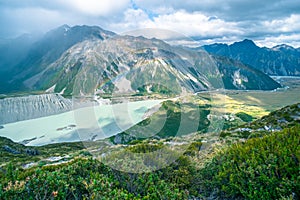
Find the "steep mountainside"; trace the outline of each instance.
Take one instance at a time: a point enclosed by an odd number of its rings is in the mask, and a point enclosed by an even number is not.
[[[219,88],[236,89],[261,89],[270,90],[281,86],[259,71],[232,60],[212,57],[204,51],[198,51],[169,45],[161,40],[153,39],[147,39],[143,37],[118,36],[113,33],[97,27],[81,26],[69,27],[65,25],[48,33],[40,40],[33,45],[25,59],[15,66],[10,74],[10,81],[0,89],[0,92],[6,92],[30,90],[49,90],[56,92],[61,92],[66,95],[94,94],[95,91],[99,93],[144,93],[157,92],[167,94],[178,94],[187,90],[193,92]]]
[[[111,37],[115,35],[115,33],[107,31],[95,26],[92,27],[88,26],[79,26],[69,27],[68,25],[64,25],[54,30],[50,31],[30,46],[29,50],[23,53],[23,59],[16,63],[10,63],[9,71],[6,71],[5,75],[9,81],[9,84],[5,85],[7,87],[0,87],[0,92],[5,92],[13,90],[23,90],[27,88],[23,86],[22,81],[35,74],[39,73],[45,69],[49,65],[59,58],[65,51],[74,45],[85,40],[90,40],[97,39],[102,40]],[[14,54],[10,53],[13,55],[7,55],[6,58],[8,60],[14,60]],[[19,43],[13,45],[15,46],[19,46]],[[1,65],[3,61],[0,61]]]
[[[247,39],[240,42],[236,42],[230,45],[224,44],[218,44],[206,45],[201,47],[210,53],[238,60],[244,63],[252,66],[262,71],[267,74],[272,75],[278,75],[283,76],[285,75],[296,76],[300,75],[300,50],[287,45],[279,45],[272,48],[267,48],[265,47],[261,48],[257,46],[253,41]]]
[[[174,52],[175,49],[163,42],[158,40],[149,40],[141,37],[137,38],[127,36],[123,37],[115,37],[106,41],[96,40],[92,41],[88,40],[74,46],[65,52],[63,56],[47,68],[44,72],[24,82],[29,83],[37,89],[46,89],[55,85],[54,91],[57,92],[64,90],[65,94],[92,93],[96,90],[109,93],[115,91],[122,93],[149,92],[176,93],[180,93],[183,88],[192,91],[197,91],[204,90],[211,85],[201,70],[197,70],[194,65],[187,60],[183,60],[180,53]],[[213,70],[213,63],[208,63]],[[198,55],[198,59],[203,58]]]
[[[217,62],[218,67],[221,73],[222,74],[223,74],[222,78],[224,85],[225,88],[230,89],[236,89],[263,90],[267,90],[271,88],[279,88],[280,84],[276,82],[271,78],[267,76],[262,72],[248,65],[246,65],[240,62],[241,61],[237,61],[224,57],[222,57],[214,56],[214,58]]]

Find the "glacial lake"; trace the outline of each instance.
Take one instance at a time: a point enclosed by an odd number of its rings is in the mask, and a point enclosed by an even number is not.
[[[100,105],[81,108],[60,114],[12,123],[1,125],[4,127],[0,129],[0,136],[6,137],[16,142],[21,142],[28,146],[37,146],[54,143],[67,142],[83,141],[104,139],[124,131],[143,120],[146,113],[152,108],[159,105],[162,101],[160,100],[148,100],[142,101],[124,103],[109,105]]]

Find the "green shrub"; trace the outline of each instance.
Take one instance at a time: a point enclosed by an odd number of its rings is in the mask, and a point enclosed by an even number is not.
[[[253,117],[250,115],[246,113],[242,112],[239,112],[235,114],[235,115],[245,122],[249,122],[253,121]]]
[[[187,155],[191,156],[195,156],[197,152],[198,153],[201,149],[202,145],[202,142],[200,141],[196,141],[192,143],[191,143],[187,149],[184,154]]]
[[[161,144],[151,144],[141,143],[143,144],[138,144],[133,146],[129,146],[127,149],[132,152],[135,153],[147,153],[156,151],[163,148],[163,145]]]
[[[152,173],[134,174],[121,172],[108,167],[96,160],[90,159],[78,159],[68,163],[58,165],[39,167],[35,169],[30,169],[20,173],[13,169],[12,165],[8,165],[7,175],[9,175],[9,179],[2,179],[0,186],[0,199],[25,199],[187,199],[187,194],[183,191],[179,189],[175,183],[171,183],[162,179],[160,173]]]
[[[203,191],[207,196],[218,190],[218,195],[222,198],[235,198],[258,199],[278,199],[292,195],[300,196],[300,167],[299,163],[300,157],[300,126],[280,132],[271,134],[262,138],[249,139],[245,144],[237,143],[232,146],[223,153],[218,155],[203,169],[199,172],[198,183],[198,191]]]

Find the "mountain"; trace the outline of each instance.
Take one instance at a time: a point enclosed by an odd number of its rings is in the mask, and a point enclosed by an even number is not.
[[[0,92],[15,91],[24,90],[27,88],[23,86],[22,81],[34,74],[40,73],[42,71],[49,65],[54,62],[68,49],[74,45],[81,42],[85,40],[89,40],[98,39],[102,40],[115,35],[115,33],[104,30],[96,26],[78,26],[70,27],[67,25],[62,26],[50,31],[34,43],[30,45],[28,51],[22,52],[23,58],[22,60],[18,60],[17,59],[18,63],[12,63],[5,75],[9,83],[5,85],[6,87],[0,88]],[[13,56],[6,55],[6,60],[14,60],[14,53]],[[15,47],[17,47],[22,43],[17,40],[14,44]],[[13,51],[16,53],[18,51]],[[2,61],[0,61],[3,65]]]
[[[17,64],[23,59],[24,59],[29,50],[31,45],[38,39],[37,35],[24,34],[14,39],[9,39],[1,41],[0,46],[0,72],[3,72],[11,70],[11,68]]]
[[[248,65],[243,64],[242,62],[233,60],[225,57],[215,56],[213,56],[214,60],[218,61],[217,62],[218,68],[221,74],[223,74],[222,78],[224,85],[225,88],[230,89],[237,89],[260,90],[267,90],[271,88],[278,88],[282,86],[276,82],[274,82],[274,80],[268,76],[267,76],[262,72]]]
[[[252,66],[259,70],[260,70],[269,75],[277,76],[275,75],[284,76],[288,75],[292,76],[296,76],[300,75],[300,50],[284,44],[276,46],[272,48],[268,48],[264,47],[260,48],[251,40],[246,39],[240,42],[236,42],[230,45],[217,43],[210,45],[206,45],[201,48],[212,54],[223,56],[236,60],[238,60],[244,63]]]
[[[31,45],[39,39],[39,36],[37,35],[24,34],[16,38],[3,40],[0,43],[0,91],[2,87],[3,88],[10,88],[10,84],[6,83],[10,80],[9,74],[10,76],[11,72],[16,65],[20,63],[23,59],[25,59],[27,54],[30,49]]]
[[[78,94],[84,91],[89,94],[94,92],[95,90],[106,93],[116,92],[121,93],[149,92],[170,93],[174,92],[178,94],[182,92],[183,88],[193,92],[203,91],[209,88],[222,88],[224,81],[226,89],[274,89],[281,86],[262,73],[240,63],[230,60],[215,59],[202,52],[196,52],[181,48],[171,46],[159,40],[152,40],[141,37],[136,38],[129,36],[120,36],[105,40],[87,40],[72,47],[63,54],[56,62],[52,64],[42,73],[35,75],[23,82],[34,89],[40,89],[44,90],[53,87],[55,92],[64,92],[65,95],[72,94]],[[73,88],[78,89],[74,93]]]
[[[13,68],[9,75],[9,82],[1,88],[0,92],[43,90],[49,90],[67,95],[73,94],[94,94],[95,91],[99,93],[148,93],[155,92],[167,94],[173,93],[178,94],[185,91],[196,92],[211,89],[225,88],[230,89],[261,89],[270,90],[281,86],[267,76],[250,67],[229,59],[214,58],[203,51],[196,51],[186,48],[172,46],[160,40],[154,39],[147,39],[143,37],[121,36],[94,26],[78,26],[70,27],[65,25],[49,32],[43,37],[32,45],[26,57]]]

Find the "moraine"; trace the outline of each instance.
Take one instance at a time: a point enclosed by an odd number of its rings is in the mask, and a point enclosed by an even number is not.
[[[32,119],[10,123],[4,124],[0,124],[4,127],[0,131],[0,136],[9,138],[16,142],[19,142],[29,146],[37,146],[55,143],[68,142],[83,141],[103,139],[124,131],[143,120],[144,117],[151,108],[160,104],[163,100],[147,100],[141,101],[115,104],[111,105],[101,105],[85,107],[62,113],[49,116]]]

